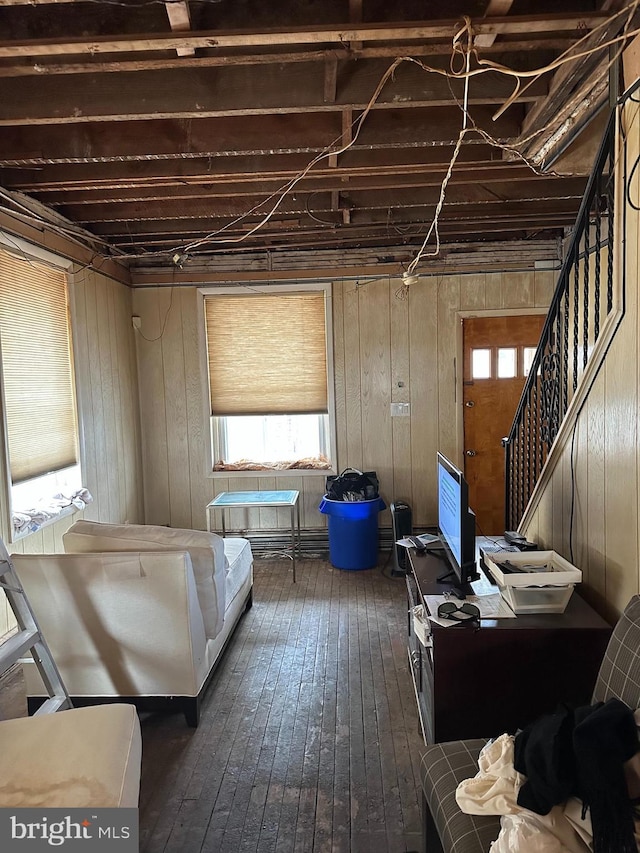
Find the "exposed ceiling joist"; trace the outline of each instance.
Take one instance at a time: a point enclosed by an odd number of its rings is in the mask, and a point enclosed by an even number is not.
[[[489,4],[485,12],[485,17],[504,16],[508,14],[513,4],[513,0],[490,0]],[[474,47],[484,49],[491,46],[497,37],[497,33],[491,33],[489,34],[480,34],[474,39]]]
[[[189,6],[187,0],[166,0],[165,5],[168,18],[172,31],[177,32],[191,31],[191,20],[189,10]],[[190,46],[177,48],[177,52],[178,56],[193,56],[196,50]]]
[[[0,40],[0,58],[33,57],[87,54],[93,56],[97,54],[149,52],[182,48],[243,48],[335,43],[342,45],[354,42],[419,42],[430,39],[451,39],[459,27],[459,21],[452,20],[438,23],[409,22],[394,26],[381,24],[349,27],[319,26],[311,30],[301,27],[288,30],[229,32],[218,31],[166,34],[153,33],[141,34],[119,39],[101,35],[91,39],[80,36],[64,40],[54,38],[9,42]],[[607,16],[597,13],[538,15],[473,20],[472,25],[474,34],[510,34],[530,36],[535,33],[587,30],[601,22]]]
[[[382,60],[360,61],[337,81],[336,99],[326,102],[325,68],[315,64],[308,65],[292,78],[289,68],[281,66],[218,69],[214,75],[206,75],[187,69],[174,71],[171,75],[161,76],[154,72],[87,78],[71,77],[61,91],[58,78],[24,78],[20,87],[8,87],[0,101],[0,126],[66,124],[178,118],[182,119],[247,115],[265,115],[336,111],[341,112],[346,107],[362,111],[369,105],[373,91],[389,66]],[[403,63],[372,105],[373,110],[450,106],[454,96],[461,102],[464,92],[464,82],[428,72],[412,63]],[[468,105],[501,105],[514,89],[510,78],[491,72],[470,83]],[[516,103],[533,103],[548,92],[546,82],[539,79],[514,99]]]
[[[540,138],[542,152],[584,107],[588,120],[595,95],[606,96],[595,81],[604,53],[602,42],[619,34],[625,15],[604,6],[595,12],[593,0],[572,0],[570,12],[557,12],[555,0],[440,0],[426,5],[419,0],[390,4],[377,0],[284,0],[277,4],[243,0],[198,3],[185,0],[69,0],[0,0],[0,76],[6,78],[0,103],[0,183],[4,199],[26,193],[35,205],[95,236],[95,245],[135,263],[170,265],[176,248],[215,264],[268,252],[272,260],[296,254],[364,252],[381,263],[402,244],[405,269],[429,230],[455,153],[439,222],[441,252],[454,242],[559,240],[574,222],[597,134],[590,135],[569,175],[540,174],[515,152],[533,159],[524,137]],[[536,79],[524,76],[515,95],[516,77],[490,70],[472,77],[465,87],[459,50],[468,47],[466,35],[452,43],[470,19],[474,47],[471,68],[489,57],[517,75],[547,68],[578,41],[600,51],[585,61],[573,61]],[[458,145],[465,100],[473,127]],[[583,37],[598,27],[590,42]]]
[[[213,68],[225,66],[266,65],[276,63],[295,64],[353,59],[371,59],[380,58],[395,59],[398,55],[398,47],[368,47],[354,50],[352,44],[348,52],[341,48],[323,49],[314,51],[243,53],[218,52],[214,55],[182,58],[142,59],[107,61],[89,55],[84,61],[59,63],[40,57],[40,63],[0,64],[0,77],[113,73],[192,68]],[[574,44],[576,39],[567,35],[563,37],[550,36],[537,39],[519,39],[485,46],[482,51],[483,55],[499,52],[515,56],[522,56],[533,50],[564,52]],[[452,46],[447,42],[424,44],[412,44],[407,52],[413,57],[450,56]]]
[[[68,4],[81,2],[81,0],[0,0],[0,8],[5,7],[34,6],[41,6],[59,4]]]

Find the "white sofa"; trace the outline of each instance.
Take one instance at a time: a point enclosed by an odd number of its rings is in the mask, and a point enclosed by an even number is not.
[[[223,538],[211,533],[146,525],[115,525],[80,520],[63,537],[66,554],[14,554],[12,560],[75,706],[112,701],[132,702],[141,710],[153,710],[177,704],[192,727],[198,725],[200,702],[223,651],[243,612],[252,604],[253,562],[249,541],[243,539]],[[29,661],[23,664],[30,712],[39,706],[45,693],[37,668]]]
[[[111,807],[138,808],[141,765],[141,731],[136,709],[128,704],[113,705],[68,710],[26,718],[11,719],[0,722],[0,808],[100,808]]]

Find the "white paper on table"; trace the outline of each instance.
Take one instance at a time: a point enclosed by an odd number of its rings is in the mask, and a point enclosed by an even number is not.
[[[420,540],[425,546],[431,549],[442,548],[443,546],[440,537],[430,534],[419,534],[416,538]],[[410,548],[415,547],[413,542],[407,538],[403,538],[396,541],[396,544],[406,548]]]
[[[444,627],[459,624],[460,620],[439,618],[437,614],[439,605],[445,602],[453,602],[460,606],[464,603],[472,603],[480,610],[480,619],[516,618],[516,614],[511,609],[498,592],[487,595],[477,596],[473,595],[467,596],[463,601],[453,596],[433,595],[425,595],[425,601],[429,611],[429,619],[433,622]]]

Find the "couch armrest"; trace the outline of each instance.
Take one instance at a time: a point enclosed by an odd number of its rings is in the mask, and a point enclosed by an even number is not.
[[[185,552],[128,552],[122,553],[29,555],[12,555],[14,564],[69,693],[77,696],[196,695],[207,673],[206,638],[189,555]],[[40,679],[34,665],[24,668],[28,691],[34,696],[34,678]]]
[[[225,585],[228,563],[224,549],[224,539],[216,534],[195,530],[171,528],[155,525],[122,525],[80,520],[73,524],[63,536],[65,553],[81,553],[121,551],[187,551],[190,555],[207,638],[214,639],[222,628],[226,608]]]
[[[444,849],[449,853],[485,853],[500,832],[500,818],[495,816],[478,816],[465,813],[460,810],[455,798],[456,789],[459,783],[476,775],[478,771],[478,755],[487,742],[484,738],[436,744],[426,748],[421,760],[421,781],[425,801],[424,806],[430,811],[424,817],[428,829],[430,817]]]

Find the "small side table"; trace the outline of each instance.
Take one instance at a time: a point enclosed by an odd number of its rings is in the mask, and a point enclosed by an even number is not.
[[[293,582],[296,583],[296,551],[300,545],[300,512],[298,500],[300,493],[296,490],[282,490],[280,491],[256,491],[220,492],[207,506],[207,528],[209,532],[213,531],[213,518],[215,509],[221,509],[222,525],[222,535],[226,537],[225,516],[226,510],[234,508],[285,507],[290,507],[291,513],[291,555],[293,574]]]

